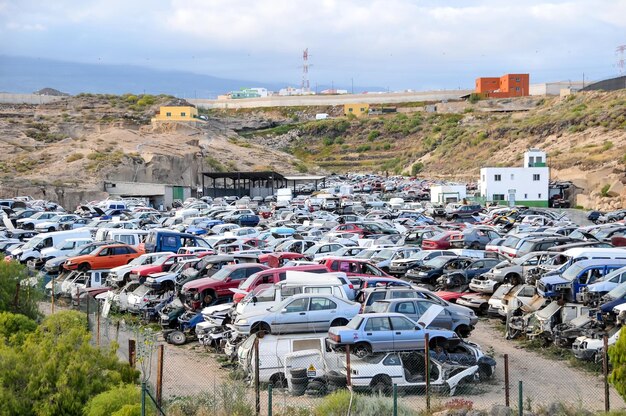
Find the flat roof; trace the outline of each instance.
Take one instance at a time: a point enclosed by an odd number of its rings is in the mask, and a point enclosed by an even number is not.
[[[304,176],[284,176],[284,180],[285,179],[289,181],[309,181],[320,180],[325,179],[325,176],[321,175],[308,175]]]
[[[277,180],[285,179],[282,175],[276,172],[270,171],[259,171],[257,172],[253,171],[249,172],[239,171],[233,172],[203,172],[202,174],[203,176],[215,179],[221,179],[226,178],[234,180],[239,179],[262,180],[279,179]]]

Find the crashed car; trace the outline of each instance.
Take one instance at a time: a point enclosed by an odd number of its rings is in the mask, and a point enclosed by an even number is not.
[[[594,337],[586,336],[579,336],[574,342],[572,346],[572,352],[577,358],[586,361],[593,361],[597,362],[602,359],[603,339],[601,336]],[[614,345],[619,338],[621,327],[615,327],[607,334],[608,338],[608,346]]]
[[[585,318],[589,318],[590,309],[580,304],[570,303],[562,304],[561,302],[553,301],[541,309],[533,312],[525,305],[520,308],[526,315],[513,317],[509,320],[508,327],[508,333],[510,338],[523,334],[529,339],[540,339],[547,343],[552,343],[555,339],[555,329],[560,325],[569,325],[573,320],[581,317]],[[560,326],[560,334],[559,342],[572,344],[567,340],[574,331],[568,331],[566,326]],[[568,328],[586,324],[585,319],[581,319]]]

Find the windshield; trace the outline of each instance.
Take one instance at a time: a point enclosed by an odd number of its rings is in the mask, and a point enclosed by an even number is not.
[[[388,306],[389,308],[389,303],[385,302],[374,302],[374,303],[371,307],[371,312],[376,313],[382,313],[387,312]]]
[[[384,249],[377,253],[374,257],[377,258],[384,259],[388,259],[392,257],[396,251],[392,249]]]
[[[577,277],[579,273],[583,270],[583,267],[578,263],[576,263],[567,268],[561,276],[565,279],[572,281],[573,279]]]
[[[626,283],[621,284],[610,291],[608,292],[606,296],[611,299],[619,299],[625,296],[626,294]]]
[[[430,253],[428,250],[424,250],[426,251],[421,251],[415,252],[410,255],[409,259],[420,260],[422,260],[427,257]]]
[[[361,358],[361,360],[370,364],[376,364],[381,362],[381,360],[387,355],[384,353],[377,353],[373,354],[367,355]],[[396,361],[399,362],[399,361],[400,360]]]
[[[319,248],[320,247],[315,245],[310,247],[303,253],[306,254],[315,254]]]
[[[433,268],[439,268],[443,266],[449,261],[449,257],[440,256],[426,261],[424,263],[425,266],[429,266]]]
[[[364,250],[359,253],[354,257],[359,258],[361,258],[368,259],[373,257],[377,252],[377,250],[373,250],[369,249],[368,250]]]
[[[232,266],[226,266],[222,268],[217,272],[211,276],[211,278],[217,280],[222,281],[226,279],[230,274],[232,272],[233,268]]]
[[[515,248],[520,239],[519,237],[515,236],[510,236],[506,238],[502,244],[502,246],[510,248]]]
[[[611,228],[613,227],[609,228],[605,228],[601,229],[596,233],[593,236],[599,240],[607,238],[611,233],[615,232],[615,228]],[[621,234],[623,232],[617,232]]]
[[[23,248],[24,250],[31,249],[35,247],[44,240],[40,237],[34,237],[25,244],[24,244]]]
[[[518,251],[518,255],[521,253],[525,253],[527,254],[533,251],[533,250],[535,243],[534,241],[526,241],[519,247]]]

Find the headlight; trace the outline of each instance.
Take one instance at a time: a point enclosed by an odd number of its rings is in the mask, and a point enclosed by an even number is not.
[[[426,272],[421,271],[421,272],[416,273],[419,275],[417,276],[427,276],[428,273]]]
[[[65,262],[67,263],[65,264],[71,265],[69,264],[73,264],[73,262],[69,260]]]
[[[240,319],[235,322],[236,325],[243,325],[247,324],[247,320],[245,319]]]

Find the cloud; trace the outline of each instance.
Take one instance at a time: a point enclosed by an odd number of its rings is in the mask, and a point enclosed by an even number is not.
[[[6,29],[14,31],[42,31],[47,30],[45,26],[39,23],[33,24],[24,24],[16,22],[7,22],[5,26]]]

